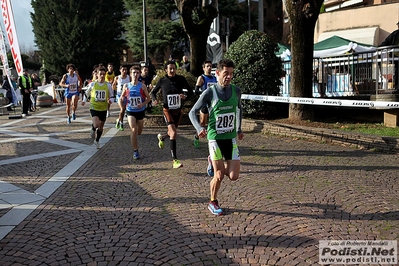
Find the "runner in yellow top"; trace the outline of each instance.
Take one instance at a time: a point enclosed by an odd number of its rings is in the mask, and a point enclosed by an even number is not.
[[[100,148],[99,141],[103,132],[103,128],[105,123],[108,105],[112,103],[113,93],[112,87],[110,83],[105,82],[105,75],[106,71],[105,67],[99,67],[97,73],[97,80],[90,83],[88,88],[86,91],[84,99],[81,104],[84,106],[87,98],[90,102],[90,111],[92,118],[92,127],[90,135],[94,142],[95,139],[95,144],[98,149]]]
[[[105,75],[105,80],[108,84],[109,82],[112,86],[112,84],[114,81],[116,75],[115,75],[113,63],[108,63],[107,68],[108,70]],[[108,106],[106,117],[109,117],[110,115],[110,103]],[[113,95],[116,95],[116,93],[114,90]]]

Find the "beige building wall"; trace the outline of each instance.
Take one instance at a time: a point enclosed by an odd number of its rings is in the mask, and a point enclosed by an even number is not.
[[[391,4],[386,4],[376,5],[345,10],[339,10],[320,14],[315,27],[315,33],[314,40],[315,44],[319,41],[319,37],[324,33],[325,36],[327,32],[341,31],[345,33],[348,36],[340,36],[352,40],[356,40],[355,38],[360,37],[355,35],[370,34],[374,29],[375,33],[374,43],[368,43],[364,41],[363,43],[374,45],[380,44],[390,33],[399,28],[395,25],[399,20],[399,3],[393,3]],[[368,29],[362,31],[362,29],[366,28]],[[352,39],[348,37],[349,36],[353,37]],[[365,32],[369,29],[369,32]],[[362,41],[358,40],[358,42],[362,42]]]

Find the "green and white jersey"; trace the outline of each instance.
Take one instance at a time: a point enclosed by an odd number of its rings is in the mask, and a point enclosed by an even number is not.
[[[231,85],[232,92],[231,96],[228,100],[224,101],[219,98],[217,91],[214,85],[209,88],[212,92],[213,96],[212,97],[211,103],[208,108],[209,108],[209,113],[208,132],[207,136],[208,140],[229,139],[234,139],[237,135],[237,120],[239,113],[239,107],[238,109],[239,100],[237,97],[236,89],[234,85]]]

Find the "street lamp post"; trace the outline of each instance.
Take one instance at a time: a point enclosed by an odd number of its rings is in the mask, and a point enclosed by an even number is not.
[[[251,16],[250,5],[250,1],[252,0],[248,0],[248,30],[251,30]]]
[[[146,11],[146,0],[143,0],[143,27],[144,51],[144,60],[146,65],[148,65],[148,57],[147,52],[148,54],[147,43],[147,34]]]
[[[258,31],[260,32],[264,32],[264,5],[263,0],[259,0],[258,3]]]

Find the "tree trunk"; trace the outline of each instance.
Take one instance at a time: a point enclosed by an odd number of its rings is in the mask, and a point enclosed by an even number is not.
[[[183,27],[189,38],[190,42],[190,71],[194,76],[198,76],[203,73],[202,64],[206,59],[206,47],[209,30],[214,18],[216,17],[218,13],[216,8],[217,4],[217,1],[212,1],[212,3],[208,5],[208,1],[202,1],[201,6],[197,6],[200,2],[197,0],[175,0],[175,2],[180,14]],[[193,21],[193,15],[195,11],[199,17],[198,21]]]
[[[207,39],[208,35],[209,34],[199,33],[193,36],[189,36],[190,42],[190,52],[191,58],[190,71],[194,76],[198,76],[202,74],[203,73],[202,64],[207,58],[206,57],[206,51]]]
[[[291,85],[290,96],[295,97],[312,97],[313,58],[314,33],[314,29],[320,10],[323,0],[303,1],[305,0],[294,1],[286,0],[285,4],[291,25]],[[293,104],[289,104],[289,119],[298,120],[314,120],[313,106],[309,105]]]

